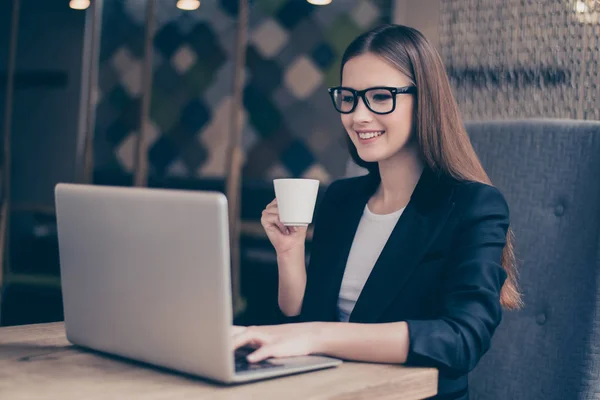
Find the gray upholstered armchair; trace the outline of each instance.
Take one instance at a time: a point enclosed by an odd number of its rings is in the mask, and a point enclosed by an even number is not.
[[[505,194],[510,207],[512,226],[515,232],[517,256],[520,266],[520,280],[526,306],[522,311],[505,313],[503,322],[494,337],[492,348],[469,377],[472,399],[580,400],[600,398],[600,226],[600,122],[561,120],[524,120],[468,123],[467,129],[475,149],[494,184]]]
[[[524,309],[514,312],[505,312],[503,321],[494,337],[492,347],[470,376],[470,395],[473,400],[577,400],[600,399],[600,122],[561,120],[524,120],[520,121],[492,121],[467,123],[467,129],[475,149],[494,184],[504,193],[509,204],[520,272],[520,282],[525,304]],[[350,162],[347,171],[349,175],[361,174],[365,171]]]

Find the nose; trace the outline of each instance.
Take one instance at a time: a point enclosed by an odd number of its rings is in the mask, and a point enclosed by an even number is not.
[[[363,123],[372,121],[373,116],[371,112],[365,104],[363,99],[359,96],[356,107],[352,114],[353,116],[353,121],[356,123]]]

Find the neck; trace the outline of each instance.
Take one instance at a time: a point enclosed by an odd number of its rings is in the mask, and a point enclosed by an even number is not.
[[[388,159],[379,162],[379,170],[381,178],[381,183],[371,200],[370,206],[377,209],[381,212],[389,212],[397,210],[407,205],[424,169],[424,163],[419,154],[417,145],[415,143]]]

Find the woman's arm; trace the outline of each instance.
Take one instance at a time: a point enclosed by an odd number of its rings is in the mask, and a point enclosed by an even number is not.
[[[299,320],[306,288],[307,276],[307,267],[305,261],[305,246],[302,245],[284,254],[278,254],[277,259],[279,277],[278,280],[278,301],[279,307],[284,316],[290,321],[297,321]],[[332,194],[337,186],[337,182],[332,182],[325,191],[323,198],[316,209],[313,221],[314,231],[311,246],[311,255],[308,269],[313,268],[316,264],[320,264],[323,254],[329,250],[327,247],[327,238],[323,236],[324,224],[324,216],[331,212]]]
[[[508,227],[508,206],[498,190],[490,186],[475,184],[463,194],[465,201],[463,217],[458,227],[453,248],[453,254],[449,260],[441,295],[442,305],[439,318],[380,324],[332,323],[315,322],[282,326],[251,327],[236,337],[236,347],[248,344],[260,347],[249,359],[255,361],[270,357],[279,357],[319,353],[345,359],[376,362],[405,363],[409,365],[437,367],[450,374],[461,375],[473,369],[481,357],[489,349],[492,335],[501,320],[500,291],[507,276],[500,264]]]
[[[305,247],[302,246],[282,255],[277,255],[278,273],[278,304],[281,311],[286,317],[294,317],[299,315],[300,313],[306,285]]]
[[[402,363],[406,361],[409,345],[409,336],[406,322],[399,322],[376,324],[344,323],[328,323],[316,323],[315,329],[316,333],[315,348],[315,353],[325,354],[333,357],[350,360],[383,363]]]
[[[307,322],[280,325],[264,326],[251,326],[244,330],[238,329],[234,335],[234,344],[236,348],[247,345],[259,348],[248,357],[249,362],[257,362],[272,357],[280,357],[297,356],[311,354],[322,354],[343,359],[361,361],[387,363],[402,363],[406,361],[408,349],[408,331],[406,322],[374,324],[344,323],[328,322]]]
[[[407,357],[407,364],[417,366],[432,366],[444,371],[449,375],[462,375],[471,371],[490,347],[492,337],[502,318],[502,309],[500,303],[500,293],[507,276],[501,264],[502,253],[506,243],[506,237],[509,224],[509,209],[504,197],[496,188],[481,184],[467,184],[462,191],[463,215],[454,236],[451,255],[447,263],[446,272],[442,282],[440,298],[442,299],[440,314],[438,318],[426,320],[407,320],[409,335],[409,349]]]
[[[305,260],[305,243],[307,232],[307,227],[285,227],[280,220],[276,198],[263,210],[261,222],[270,241],[275,249],[277,255],[278,277],[278,305],[283,317],[284,322],[291,322],[299,320],[307,282],[307,270]],[[320,222],[326,203],[326,198],[331,196],[326,196],[319,205],[314,218],[314,230],[311,260],[318,259],[324,245],[321,232],[323,229]],[[329,193],[333,184],[326,190]]]

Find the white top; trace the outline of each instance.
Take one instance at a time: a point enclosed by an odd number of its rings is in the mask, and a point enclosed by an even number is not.
[[[366,205],[355,235],[349,254],[338,299],[338,316],[340,321],[347,322],[358,298],[374,266],[390,235],[404,210],[403,208],[390,214],[381,215],[372,213]]]

